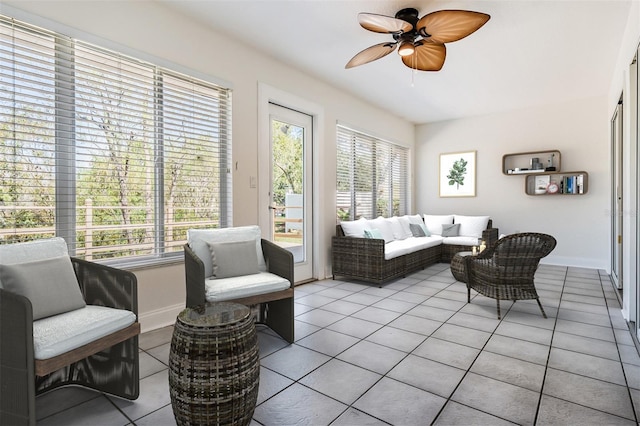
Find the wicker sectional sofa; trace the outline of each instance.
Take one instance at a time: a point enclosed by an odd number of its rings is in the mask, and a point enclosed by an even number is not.
[[[488,247],[498,239],[498,229],[492,227],[492,220],[485,216],[437,215],[409,215],[396,218],[379,218],[371,220],[362,219],[342,223],[336,227],[336,234],[332,239],[332,268],[333,278],[341,276],[379,284],[395,278],[404,276],[408,273],[439,262],[450,262],[455,253],[462,251],[469,251],[471,246],[476,244],[479,238],[484,239]],[[448,227],[459,224],[459,235],[447,236],[442,236],[443,225]],[[415,236],[410,227],[412,223],[421,227],[428,236]],[[445,235],[452,233],[445,231]]]

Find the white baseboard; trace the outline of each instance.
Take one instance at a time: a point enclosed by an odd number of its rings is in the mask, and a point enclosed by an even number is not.
[[[584,258],[576,257],[558,256],[550,255],[540,260],[540,263],[543,264],[563,266],[578,267],[592,269],[601,269],[609,272],[609,266],[604,263],[601,259]]]
[[[139,313],[139,320],[141,327],[141,332],[143,333],[164,327],[175,324],[177,315],[185,308],[185,304],[179,304],[171,306],[160,309],[143,313]]]

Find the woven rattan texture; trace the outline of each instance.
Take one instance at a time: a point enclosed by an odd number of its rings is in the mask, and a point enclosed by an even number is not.
[[[450,269],[455,279],[466,284],[467,280],[465,270],[465,257],[471,254],[471,252],[460,252],[455,254],[451,261]]]
[[[257,399],[259,383],[259,356],[255,326],[249,309],[239,304],[227,304],[238,309],[246,309],[246,314],[241,320],[220,326],[194,326],[184,323],[180,319],[176,322],[172,339],[169,361],[169,378],[171,402],[177,425],[248,425],[251,421]]]
[[[469,246],[457,245],[447,245],[443,244],[409,253],[389,260],[385,260],[385,242],[381,239],[375,239],[346,237],[341,226],[336,225],[336,234],[332,239],[332,266],[333,276],[343,276],[374,283],[381,284],[394,278],[401,277],[413,271],[421,269],[438,262],[450,262],[456,252],[469,251]],[[494,243],[498,237],[498,230],[492,227],[492,223],[490,219],[487,229],[483,231],[483,238],[488,246]]]
[[[485,296],[496,299],[497,303],[498,318],[500,318],[499,300],[517,300],[536,299],[544,317],[547,317],[539,301],[534,282],[534,275],[541,259],[549,254],[556,246],[556,239],[548,234],[534,233],[520,233],[506,236],[500,239],[492,246],[477,256],[465,256],[465,264],[468,280],[468,292],[472,289]]]

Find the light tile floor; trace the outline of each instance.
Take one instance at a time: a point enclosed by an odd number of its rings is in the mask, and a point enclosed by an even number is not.
[[[290,346],[265,326],[258,326],[261,361],[260,389],[253,424],[272,425],[304,424],[309,425],[500,425],[504,424],[543,425],[635,425],[640,417],[640,359],[620,310],[620,304],[604,271],[541,265],[536,275],[536,286],[549,319],[544,319],[534,301],[502,302],[503,320],[497,320],[494,300],[474,294],[471,304],[466,303],[466,285],[454,280],[447,264],[438,264],[380,287],[353,282],[327,280],[296,287],[296,342]],[[37,398],[38,425],[175,425],[170,402],[167,367],[172,326],[143,334],[140,338],[141,398],[130,402],[76,387],[58,389]]]

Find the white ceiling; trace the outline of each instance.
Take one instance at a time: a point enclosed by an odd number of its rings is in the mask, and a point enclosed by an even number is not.
[[[207,24],[220,33],[227,34],[287,64],[334,85],[411,122],[422,123],[465,117],[604,95],[608,92],[632,0],[462,0],[443,0],[427,1],[405,0],[364,1],[360,0],[239,0],[231,1],[161,0],[168,7]],[[354,54],[371,45],[392,40],[390,35],[372,33],[360,27],[356,16],[361,11],[391,16],[404,7],[416,7],[421,17],[430,12],[443,9],[459,9],[479,11],[492,15],[488,23],[475,33],[457,42],[447,44],[447,57],[441,72],[411,72],[395,52],[372,63],[347,70],[343,67]]]

